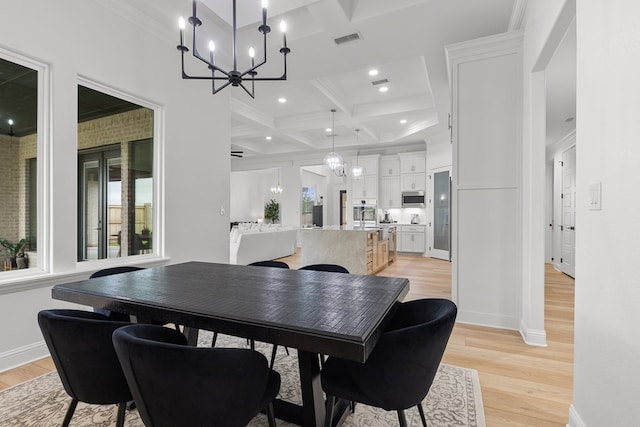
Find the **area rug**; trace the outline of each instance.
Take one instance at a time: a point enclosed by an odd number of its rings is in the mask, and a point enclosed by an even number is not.
[[[442,364],[423,406],[428,425],[432,427],[485,427],[485,420],[477,371],[450,365]],[[0,392],[0,425],[16,427],[56,427],[61,425],[70,400],[64,390],[56,372],[39,377]],[[281,375],[282,381],[279,398],[296,403],[301,403],[297,361],[295,350],[290,350],[288,356],[284,348],[279,347],[274,367]],[[71,427],[111,427],[115,425],[116,413],[116,405],[97,406],[79,403],[71,423]],[[343,425],[347,427],[389,427],[398,425],[397,413],[357,404],[355,413],[348,416]],[[220,334],[215,347],[238,347],[247,346],[246,340]],[[126,412],[125,427],[145,427],[136,410]],[[406,411],[408,425],[417,427],[422,425],[417,409],[413,408]],[[265,416],[259,415],[248,425],[252,427],[263,427],[268,425]],[[256,343],[256,350],[263,352],[269,359],[272,348],[270,344]],[[198,346],[210,346],[211,334],[201,333]],[[287,427],[294,425],[281,420],[276,420],[279,426]]]

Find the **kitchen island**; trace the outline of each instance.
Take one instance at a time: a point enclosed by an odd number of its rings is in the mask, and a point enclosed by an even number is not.
[[[353,274],[374,274],[388,266],[395,258],[395,227],[367,227],[363,228],[351,227],[325,227],[323,228],[310,228],[301,230],[301,261],[303,265],[318,264],[337,264],[343,266]]]

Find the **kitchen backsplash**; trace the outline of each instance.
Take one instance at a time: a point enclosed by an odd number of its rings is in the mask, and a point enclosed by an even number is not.
[[[418,222],[420,224],[425,224],[427,220],[427,213],[426,209],[420,208],[402,208],[400,209],[389,209],[385,211],[389,213],[392,220],[400,224],[410,224],[412,216],[416,214],[420,216]],[[379,213],[378,220],[379,222],[384,220],[384,216],[385,210],[379,209]]]

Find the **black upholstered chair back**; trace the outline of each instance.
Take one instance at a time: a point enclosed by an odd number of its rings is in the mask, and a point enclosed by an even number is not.
[[[268,368],[266,358],[261,354],[250,349],[208,348],[187,346],[184,336],[175,330],[158,326],[139,324],[120,329],[113,334],[113,342],[142,419],[147,427],[204,426],[244,426],[276,397],[280,383],[279,375]]]
[[[323,271],[328,272],[347,273],[348,275],[349,271],[346,268],[339,265],[333,264],[313,264],[311,265],[304,266],[298,269],[300,270],[304,270]]]
[[[327,394],[385,409],[400,411],[420,404],[427,394],[436,374],[456,319],[457,309],[454,303],[445,299],[421,299],[400,304],[393,318],[367,360],[364,364],[329,357],[325,363],[321,378],[323,388]]]
[[[143,267],[127,266],[118,266],[120,267],[115,267],[99,270],[90,275],[90,279],[107,276],[117,274],[131,272],[140,270],[144,269]]]
[[[259,261],[248,264],[248,265],[252,266],[267,267],[271,267],[289,269],[289,265],[284,262],[272,260],[268,260],[270,261]]]
[[[125,403],[133,399],[130,392],[112,343],[112,335],[115,330],[130,323],[110,320],[101,314],[77,310],[54,309],[39,312],[38,320],[43,336],[66,392],[75,400],[93,404],[106,404]]]

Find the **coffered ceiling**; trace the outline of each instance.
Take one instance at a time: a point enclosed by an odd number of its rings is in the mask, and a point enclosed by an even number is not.
[[[326,129],[331,127],[331,109],[336,108],[335,142],[336,150],[372,150],[390,146],[448,140],[447,124],[450,101],[444,47],[449,44],[508,31],[515,0],[307,0],[301,1],[269,0],[269,23],[272,29],[268,44],[268,62],[257,76],[278,76],[282,69],[282,60],[278,50],[282,41],[278,27],[281,18],[287,22],[287,42],[292,51],[288,58],[288,81],[256,83],[254,100],[239,88],[227,88],[232,98],[232,149],[244,150],[244,155],[276,155],[313,151],[324,152],[331,149],[332,139]],[[209,25],[209,35],[216,43],[216,62],[229,62],[230,38],[219,34],[230,34],[231,0],[202,0],[213,13],[202,10],[205,22],[200,31],[203,37]],[[248,65],[248,47],[252,44],[261,58],[258,28],[260,18],[261,0],[238,1],[237,19],[242,25],[238,33],[238,57]],[[357,40],[337,44],[335,39],[356,34]],[[378,70],[377,76],[368,75],[372,69]],[[379,92],[382,86],[387,86],[387,92]],[[279,103],[278,98],[286,98],[286,103]],[[197,69],[199,64],[187,63]]]
[[[243,151],[245,156],[278,156],[297,153],[318,153],[319,159],[332,145],[331,133],[335,134],[336,151],[357,150],[364,152],[406,145],[446,141],[450,96],[444,47],[448,45],[508,31],[518,26],[516,18],[525,1],[518,0],[269,0],[268,62],[259,69],[259,77],[279,76],[282,72],[280,20],[287,21],[287,40],[292,52],[288,56],[288,79],[284,81],[255,82],[255,100],[239,88],[229,87],[223,90],[231,97],[231,149]],[[569,61],[557,61],[557,71],[549,71],[551,90],[549,96],[547,121],[550,133],[561,134],[572,124],[563,121],[575,112],[575,85],[566,84],[572,75],[575,84],[575,36],[568,36],[568,44],[573,43],[573,52],[558,48]],[[176,0],[167,10],[167,3],[147,0],[126,3],[113,0],[98,0],[108,7],[128,15],[134,11],[145,19],[145,25],[172,46],[177,36],[176,20],[180,14],[187,17],[191,14],[191,0]],[[216,63],[227,69],[231,68],[231,0],[200,0],[199,15],[204,22],[199,31],[202,40],[197,49],[206,53],[209,39],[216,42]],[[257,29],[261,19],[261,0],[243,0],[237,2],[239,68],[249,67],[248,46],[255,47],[257,62],[262,58],[262,42]],[[196,75],[208,73],[201,62],[187,58],[187,70]],[[176,78],[176,84],[199,84],[204,92],[211,90],[208,82],[183,82]],[[10,79],[11,69],[0,70],[0,78]],[[354,35],[354,40],[338,44],[335,39]],[[333,107],[336,111],[334,131],[326,132],[331,125]],[[8,133],[5,125],[0,123],[0,133]],[[368,75],[371,69],[378,70],[377,76]],[[0,111],[0,120],[10,112]],[[378,90],[383,86],[389,88],[385,93]],[[19,98],[12,93],[11,100]]]

